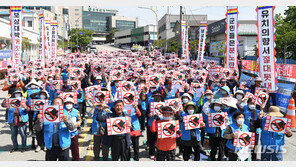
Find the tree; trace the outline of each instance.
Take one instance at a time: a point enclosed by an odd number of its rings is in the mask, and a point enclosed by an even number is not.
[[[151,42],[153,43],[152,44],[154,48],[161,48],[165,47],[165,40],[155,40]]]
[[[195,59],[196,56],[198,51],[197,52],[198,48],[198,43],[199,45],[198,40],[192,40],[194,41],[189,41],[189,49],[191,57]]]
[[[58,48],[63,48],[61,49],[66,50],[68,47],[68,42],[62,41],[58,41]]]
[[[290,7],[285,11],[286,17],[284,18],[281,14],[277,14],[275,18],[275,30],[276,28],[275,34],[276,38],[275,40],[276,46],[275,48],[277,52],[275,56],[279,58],[296,59],[296,23],[295,25],[296,17],[296,8],[294,7]]]
[[[226,44],[226,40],[222,40],[224,41],[217,42],[216,45],[216,49],[218,53],[218,56],[214,56],[217,57],[225,57],[226,50],[225,52]]]
[[[169,53],[173,52],[178,53],[179,49],[179,44],[180,46],[179,41],[173,41],[168,49],[168,52],[171,52]]]
[[[30,39],[26,37],[22,37],[22,50],[23,52],[28,49],[29,49],[31,44],[30,45],[31,40]]]
[[[115,27],[112,27],[109,33],[110,34],[106,36],[106,41],[108,42],[112,42],[114,37],[115,32],[121,31]]]
[[[93,38],[92,36],[93,32],[92,30],[81,29],[77,28],[79,29],[75,28],[77,29],[71,29],[71,31],[73,31],[68,33],[71,34],[70,40],[69,41],[69,45],[73,48],[72,52],[73,51],[75,50],[73,49],[77,49],[77,36],[78,38],[78,49],[83,50],[85,50],[86,46],[90,44],[90,43]],[[77,35],[78,33],[78,37]]]

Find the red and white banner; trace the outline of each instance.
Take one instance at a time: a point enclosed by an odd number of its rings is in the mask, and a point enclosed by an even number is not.
[[[40,122],[62,122],[63,120],[62,118],[64,114],[64,110],[62,105],[44,105],[43,108],[44,109],[40,111],[40,113],[42,116],[40,120]]]
[[[223,77],[223,68],[221,67],[212,67],[214,68],[209,68],[208,71],[209,80],[216,81],[220,81]]]
[[[181,45],[182,43],[182,57],[186,57],[186,23],[187,22],[183,21],[181,23],[181,40],[182,38],[181,43],[182,41]]]
[[[10,16],[11,34],[11,46],[12,54],[11,59],[13,67],[21,64],[22,52],[22,48],[23,24],[23,20],[22,16],[23,14],[22,7],[20,6],[11,6],[10,9]]]
[[[79,93],[75,92],[66,92],[62,93],[62,96],[63,100],[64,100],[69,97],[73,99],[75,104],[76,104],[78,99],[77,98],[77,94]]]
[[[168,106],[172,108],[174,110],[172,111],[177,111],[181,109],[182,105],[181,98],[173,98],[175,99],[171,99],[165,100],[165,106]]]
[[[220,128],[224,127],[226,128],[229,124],[229,122],[225,119],[227,116],[227,112],[222,112],[220,113],[210,113],[206,114],[208,115],[208,123],[209,127],[222,127]]]
[[[276,65],[277,79],[279,79],[292,82],[296,82],[296,65],[286,64],[281,64],[277,63]]]
[[[205,50],[206,37],[207,33],[207,21],[202,21],[200,22],[199,31],[199,43],[198,47],[197,62],[199,62],[203,61],[204,54]]]
[[[101,89],[100,85],[93,85],[95,86],[90,86],[86,88],[85,89],[85,93],[87,97],[92,98],[93,98],[93,94],[95,90],[100,91]]]
[[[159,138],[166,138],[177,137],[177,132],[179,129],[179,122],[178,120],[175,120],[171,121],[159,122],[157,125],[158,130],[157,128],[158,139]]]
[[[44,17],[44,13],[45,12],[41,11],[39,13],[39,34],[40,32],[39,37],[39,61],[40,59],[42,63],[45,64],[46,52],[46,47],[45,28]]]
[[[185,58],[186,62],[190,63],[190,58],[189,43],[188,28],[187,24],[186,26],[186,31],[185,36],[186,34],[185,39]]]
[[[282,133],[286,133],[286,131],[290,129],[291,125],[291,119],[286,118],[282,118],[271,116],[267,116],[266,118],[265,127],[264,125],[264,130],[272,132]]]
[[[277,91],[276,84],[277,82],[275,70],[276,69],[275,64],[275,55],[276,53],[274,40],[275,42],[274,27],[275,22],[274,19],[274,11],[275,7],[273,6],[261,6],[256,8],[256,10],[258,14],[257,17],[258,37],[257,35],[258,47],[258,52],[260,72],[259,74],[263,82],[263,84],[269,91],[270,92],[275,92]]]
[[[83,76],[83,69],[79,68],[70,68],[69,71],[69,76],[72,77],[77,77],[78,78]]]
[[[81,81],[79,80],[68,80],[67,83],[67,85],[71,85],[73,88],[73,90],[79,90],[81,87]]]
[[[120,91],[124,92],[135,91],[136,90],[133,82],[127,81],[120,81],[119,83],[119,87]]]
[[[50,83],[50,89],[53,90],[57,89],[57,84],[59,84],[59,88],[60,90],[63,85],[63,80],[51,80]]]
[[[230,69],[235,70],[233,69],[238,69],[237,63],[238,61],[237,57],[238,55],[238,8],[237,6],[235,7],[229,6],[227,7],[226,22],[226,57],[225,55],[226,59],[225,64],[227,69]]]
[[[263,106],[263,108],[264,108],[268,100],[269,96],[268,94],[262,91],[260,91],[256,97],[256,102],[255,100],[256,104],[257,104],[261,106]]]
[[[34,111],[42,111],[44,105],[49,105],[49,100],[43,99],[44,100],[40,99],[31,99],[31,110]]]
[[[123,69],[121,70],[114,70],[110,72],[111,79],[114,80],[123,80],[124,73]]]
[[[122,100],[124,103],[124,105],[130,105],[130,106],[134,104],[138,104],[138,92],[136,91],[125,92],[119,91],[118,94],[118,99]]]
[[[109,118],[106,120],[107,124],[107,129],[108,135],[117,135],[121,134],[130,133],[130,127],[127,126],[127,122],[129,122],[129,117],[125,116],[126,117],[121,117]]]
[[[185,130],[188,130],[200,128],[200,123],[203,122],[203,117],[201,113],[199,114],[188,115],[184,116],[184,120]]]
[[[52,58],[56,58],[57,54],[58,38],[58,22],[56,20],[52,20],[54,21],[51,21],[51,36],[52,34],[51,39],[51,56]]]
[[[109,98],[110,94],[109,96],[110,92],[108,91],[100,91],[94,90],[92,103],[94,104],[95,103],[105,103],[107,105],[109,102]]]
[[[7,108],[20,108],[23,103],[24,106],[25,102],[25,98],[23,97],[19,97],[17,98],[10,98],[6,100],[6,104]]]
[[[49,20],[45,19],[47,20],[44,20],[45,26],[45,32],[46,44],[45,42],[46,46],[45,44],[46,51],[46,55],[47,55],[46,60],[47,62],[50,58],[51,60],[51,44],[52,40],[51,42],[52,35],[51,32],[52,34],[51,27],[51,22],[50,18]]]
[[[162,115],[162,110],[161,110],[163,106],[164,108],[165,104],[164,102],[151,102],[150,111],[153,115]]]
[[[254,148],[255,144],[255,133],[253,132],[249,132],[235,131],[235,133],[239,136],[235,138],[234,139],[233,146],[236,147],[245,147]]]

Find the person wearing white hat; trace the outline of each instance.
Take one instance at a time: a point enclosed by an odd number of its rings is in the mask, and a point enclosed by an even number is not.
[[[185,93],[181,96],[182,104],[184,106],[193,99],[192,98],[190,95],[191,94]]]
[[[70,130],[71,140],[71,145],[70,147],[72,155],[72,161],[79,161],[79,152],[78,135],[78,129],[77,129],[81,124],[81,118],[78,110],[74,108],[74,103],[75,105],[73,98],[68,97],[68,98],[65,99],[64,106],[64,112],[68,112],[71,118],[71,119],[75,126],[75,128],[74,130]]]

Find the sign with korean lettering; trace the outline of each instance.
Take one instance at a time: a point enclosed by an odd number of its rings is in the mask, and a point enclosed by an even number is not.
[[[63,120],[64,110],[62,105],[44,105],[42,110],[40,112],[41,116],[42,116],[40,120],[40,122],[62,122]]]
[[[227,69],[231,69],[233,70],[238,68],[237,64],[238,46],[238,7],[233,7],[229,6],[227,7],[226,22],[226,64],[225,62],[226,66]]]
[[[46,38],[45,42],[46,40],[45,45],[46,54],[47,58],[46,56],[46,61],[51,58],[51,36],[52,38],[51,31],[51,21],[49,20],[44,20],[45,26],[45,38]]]
[[[201,113],[197,114],[189,115],[184,116],[184,120],[185,130],[188,130],[200,128],[200,123],[203,122],[203,117]]]
[[[57,50],[58,34],[58,24],[56,20],[52,21],[51,22],[51,56],[52,58],[56,58],[57,54]]]
[[[177,137],[177,132],[179,129],[179,122],[178,120],[175,120],[171,121],[159,122],[157,125],[157,130],[158,138],[164,138]]]
[[[13,67],[18,65],[21,64],[22,52],[22,28],[23,30],[22,15],[23,11],[21,6],[11,6],[10,9],[10,16],[11,34],[11,41],[12,56],[11,58]]]
[[[6,100],[6,104],[7,108],[19,108],[22,106],[20,105],[25,105],[25,98],[23,97],[18,97],[16,98],[10,98]]]
[[[257,35],[258,47],[258,52],[260,72],[259,74],[263,82],[262,84],[270,91],[268,92],[276,92],[277,88],[276,89],[276,84],[277,80],[275,74],[275,46],[274,39],[275,41],[274,30],[274,23],[275,25],[274,16],[274,6],[261,6],[256,8],[256,10],[258,14],[257,17],[258,37]]]
[[[127,126],[127,122],[129,122],[129,117],[125,116],[126,117],[120,117],[110,118],[106,119],[107,127],[108,136],[109,135],[116,135],[128,133],[130,132],[130,128],[131,127]]]
[[[203,61],[204,54],[205,50],[206,37],[207,33],[207,21],[202,21],[200,22],[199,31],[199,43],[198,48],[197,61],[199,62]]]
[[[43,99],[31,99],[31,110],[34,111],[40,111],[42,110],[44,105],[48,105],[49,104],[49,100]]]
[[[225,127],[229,125],[229,123],[227,119],[226,120],[227,114],[227,112],[222,112],[220,113],[208,113],[208,126],[211,127]]]
[[[291,119],[285,118],[281,118],[272,116],[268,116],[267,115],[266,120],[264,127],[264,130],[272,132],[283,133],[284,133],[288,130],[290,129],[291,125]]]
[[[183,58],[186,54],[186,23],[187,22],[183,21],[181,23],[181,34],[182,44],[181,42],[182,46],[182,56]]]
[[[95,90],[93,94],[93,98],[92,103],[105,103],[107,105],[109,101],[109,96],[110,92],[108,91],[99,91]]]
[[[151,102],[150,112],[154,115],[162,115],[162,109],[165,105],[165,103],[163,102]]]
[[[46,41],[45,34],[45,30],[44,17],[44,13],[45,12],[41,11],[39,13],[39,61],[40,59],[43,64],[45,63],[46,52],[45,51],[45,39]]]
[[[236,136],[238,137],[234,138],[233,146],[236,147],[248,147],[253,148],[255,145],[255,133],[253,132],[248,132],[236,131],[234,132],[238,135]]]

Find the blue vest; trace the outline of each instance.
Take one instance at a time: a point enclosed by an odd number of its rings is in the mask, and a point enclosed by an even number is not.
[[[70,73],[63,72],[61,73],[63,82],[65,82],[66,79],[70,79],[69,78],[68,74]]]
[[[246,124],[249,128],[249,124],[251,119],[251,112],[248,106],[246,106],[248,105],[244,106],[244,111],[245,117],[244,124]],[[255,110],[255,120],[257,120],[259,116],[260,110],[256,109]],[[261,129],[259,128],[257,128],[256,131],[257,134],[260,134],[261,133]]]
[[[59,125],[59,142],[60,146],[62,149],[66,149],[66,148],[70,147],[71,143],[71,138],[70,133],[64,122],[60,122]],[[52,143],[53,129],[53,123],[49,123],[47,122],[45,123],[44,124],[44,138],[45,146],[49,149],[53,148],[52,147]],[[64,115],[69,116],[68,112],[64,112]]]
[[[181,139],[182,140],[186,141],[190,141],[191,139],[191,131],[189,130],[185,130],[185,124],[184,122],[180,122],[180,128],[182,132]],[[201,139],[200,133],[199,129],[194,129],[196,133],[197,139],[197,141],[200,141]],[[184,116],[189,115],[183,111],[182,110],[181,114],[184,119]]]
[[[28,120],[28,113],[26,112],[24,108],[20,107],[19,109],[20,115],[22,119],[23,122],[27,122]],[[13,118],[15,110],[15,108],[9,108],[8,111],[8,123],[12,123],[13,122]]]
[[[231,124],[229,125],[231,128],[233,134],[236,130],[237,131],[249,132],[248,127],[247,125],[243,124],[242,126],[242,130],[238,127],[236,123]],[[232,139],[228,139],[226,145],[229,149],[235,150],[239,150],[243,148],[240,147],[234,147],[233,144],[234,140]]]
[[[77,91],[78,95],[80,92],[82,94],[81,98],[78,99],[77,97],[77,102],[80,103],[82,103],[84,98],[83,93],[84,92],[79,90]]]
[[[107,113],[103,110],[104,111],[100,110],[100,111],[97,109],[97,106],[94,111],[92,123],[92,134],[97,135],[99,134],[97,132],[100,126],[100,124],[105,128],[106,130],[106,122],[100,122],[100,123],[99,125],[99,123],[96,119],[98,115],[99,112],[104,112],[103,113],[102,115],[106,115]]]
[[[176,91],[173,90],[173,89],[169,92],[168,93],[168,94],[165,98],[165,100],[170,99],[176,98],[175,93],[176,95]],[[167,91],[168,89],[168,87],[166,86]]]
[[[27,92],[27,100],[28,106],[31,106],[31,99],[30,95],[34,93],[37,93],[41,90],[38,88],[34,90],[32,89],[28,89]]]
[[[140,129],[140,125],[139,120],[137,116],[134,108],[132,108],[130,112],[130,116],[129,114],[127,110],[122,111],[127,115],[129,115],[131,118],[133,130],[135,131]]]
[[[206,126],[205,133],[209,133],[214,134],[216,133],[216,127],[209,127],[208,121],[208,117],[207,114],[204,118],[206,119],[204,121],[206,122]],[[216,113],[216,111],[212,109],[210,109],[210,113]]]
[[[78,109],[77,111],[74,107],[70,113],[70,115],[71,119],[75,117],[76,117],[76,121],[77,121],[78,113],[79,115]],[[76,127],[73,132],[70,132],[70,135],[73,136],[78,135],[78,131]],[[67,112],[67,111],[64,107],[64,113]],[[76,124],[75,121],[74,124]]]
[[[265,123],[266,121],[266,117],[264,117],[263,119],[262,117],[261,124],[261,128],[262,130],[261,135],[261,139],[260,139],[262,147],[263,146],[268,146],[272,148],[276,148],[276,146],[281,146],[285,144],[285,135],[284,133],[272,132],[264,130]]]

